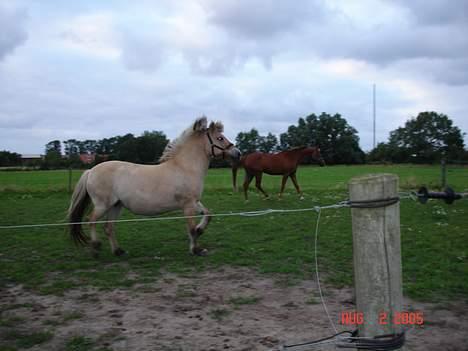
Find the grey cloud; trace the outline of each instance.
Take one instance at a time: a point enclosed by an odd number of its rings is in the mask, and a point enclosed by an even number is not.
[[[202,75],[217,76],[225,76],[230,75],[241,69],[248,60],[256,58],[267,70],[271,69],[271,61],[274,50],[267,46],[251,45],[242,41],[233,46],[231,42],[219,43],[209,50],[184,49],[184,57],[189,64],[193,73]]]
[[[299,48],[301,42],[307,41],[311,43],[308,49],[313,53],[324,58],[348,58],[361,60],[383,66],[398,65],[405,62],[425,61],[423,66],[412,65],[413,72],[417,72],[426,77],[452,85],[461,85],[468,84],[468,74],[466,74],[466,63],[468,59],[468,21],[458,20],[467,14],[465,9],[468,5],[463,5],[458,9],[462,14],[456,14],[457,9],[440,5],[440,19],[436,15],[436,2],[422,2],[418,7],[413,1],[409,12],[401,11],[401,16],[408,16],[403,20],[396,18],[395,22],[386,21],[369,29],[360,27],[350,19],[335,13],[335,17],[327,17],[327,25],[321,26],[311,25],[294,40],[289,42],[290,50]],[[407,14],[415,12],[419,15],[419,19]]]
[[[413,0],[409,1],[405,0],[398,0],[396,1],[402,8],[406,8],[410,12],[412,17],[419,23],[425,25],[445,25],[455,23],[464,23],[465,25],[468,20],[468,2],[463,0],[459,1],[433,0],[428,1],[426,0]],[[395,1],[390,2],[395,4]]]
[[[27,38],[27,34],[24,25],[26,17],[26,11],[4,7],[0,6],[0,32],[1,30],[0,39],[0,62],[17,47],[24,43]]]
[[[468,85],[468,56],[467,58],[461,59],[452,60],[448,62],[439,61],[436,65],[429,69],[428,72],[432,73],[437,80],[444,82],[451,85]]]
[[[396,63],[394,68],[409,77],[414,77],[418,79],[425,78],[429,78],[435,81],[454,86],[462,86],[468,84],[468,58],[452,59],[418,58],[416,59],[406,60]]]
[[[131,70],[147,72],[152,72],[158,69],[167,56],[165,45],[156,37],[146,37],[134,34],[127,33],[123,35],[122,44],[122,50],[121,59],[126,67]]]
[[[229,32],[248,39],[258,39],[272,37],[281,32],[285,32],[299,26],[307,21],[321,21],[326,10],[321,1],[313,1],[301,2],[300,6],[295,2],[264,0],[251,1],[247,0],[231,0],[227,1],[205,1],[204,4],[209,17],[210,22],[224,29]]]
[[[351,56],[361,58],[376,63],[387,63],[403,59],[422,58],[456,58],[462,55],[468,55],[468,37],[461,35],[460,31],[455,28],[450,27],[444,28],[437,28],[431,27],[427,28],[415,27],[400,28],[398,29],[389,27],[367,33],[354,33],[360,36],[354,41],[350,41],[342,46],[346,53]]]
[[[204,4],[210,23],[226,31],[229,36],[226,45],[195,57],[192,62],[192,67],[200,74],[226,74],[240,67],[250,59],[257,58],[264,63],[265,69],[270,69],[277,54],[286,52],[304,57],[316,55],[325,58],[346,58],[357,59],[380,65],[392,65],[405,60],[429,59],[437,62],[437,72],[430,75],[433,79],[450,84],[466,84],[468,80],[465,74],[459,70],[468,56],[468,20],[464,20],[467,16],[468,2],[461,3],[438,1],[397,2],[392,4],[400,13],[401,18],[389,19],[371,28],[364,28],[337,9],[331,10],[324,1],[312,1],[300,6],[293,2],[275,2],[267,0],[249,1],[216,1],[204,0]],[[206,63],[205,66],[197,64],[199,59]]]
[[[231,73],[238,68],[242,66],[245,62],[247,58],[240,56],[230,55],[226,52],[215,55],[206,55],[201,52],[196,53],[192,52],[186,52],[184,56],[189,63],[192,70],[195,74],[207,75],[211,75],[215,76],[220,75],[227,75]]]

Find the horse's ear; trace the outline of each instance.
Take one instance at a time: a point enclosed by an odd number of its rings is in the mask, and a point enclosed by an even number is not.
[[[218,132],[223,133],[224,131],[224,127],[222,123],[218,121],[219,122],[211,122],[209,126],[209,130],[213,132],[217,131]]]
[[[201,132],[206,131],[208,123],[207,120],[206,116],[203,116],[199,118],[194,122],[193,129],[194,131]]]

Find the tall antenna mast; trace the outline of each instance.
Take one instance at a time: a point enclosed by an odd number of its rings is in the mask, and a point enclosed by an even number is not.
[[[376,144],[376,84],[373,84],[373,147],[375,150]]]

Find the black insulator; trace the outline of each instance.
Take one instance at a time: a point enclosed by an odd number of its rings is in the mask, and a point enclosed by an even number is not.
[[[462,194],[455,193],[455,192],[452,188],[448,187],[447,186],[443,192],[431,192],[424,186],[419,189],[417,194],[419,202],[423,204],[425,204],[430,198],[435,199],[442,199],[448,204],[452,204],[455,200],[463,198]]]

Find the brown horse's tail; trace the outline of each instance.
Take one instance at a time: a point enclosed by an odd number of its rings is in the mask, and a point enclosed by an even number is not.
[[[237,172],[238,168],[243,167],[243,165],[244,157],[242,157],[237,161],[233,161],[232,164],[232,171],[233,191],[236,192],[238,191],[237,186]]]
[[[86,188],[86,185],[89,173],[89,169],[83,173],[83,174],[75,187],[71,200],[70,206],[68,210],[68,222],[70,223],[69,228],[71,237],[76,245],[86,245],[89,241],[89,237],[83,232],[81,224],[82,219],[84,215],[86,209],[90,202],[90,198]]]

